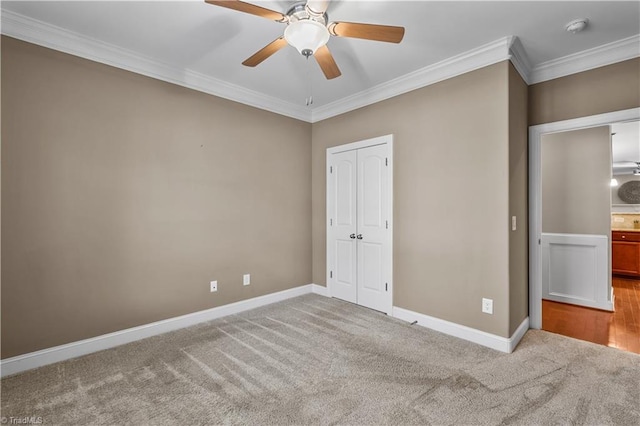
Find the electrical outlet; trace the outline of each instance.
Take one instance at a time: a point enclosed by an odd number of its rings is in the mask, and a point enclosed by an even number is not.
[[[217,290],[217,280],[215,281],[211,281],[210,284],[210,292],[216,292]]]
[[[483,298],[482,301],[482,312],[485,313],[489,314],[493,314],[493,300],[491,299]]]
[[[243,277],[243,285],[248,286],[246,285],[250,285],[250,274],[244,274]]]

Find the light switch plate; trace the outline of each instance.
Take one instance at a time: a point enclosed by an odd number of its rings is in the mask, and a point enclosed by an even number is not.
[[[517,227],[516,224],[516,216],[512,216],[511,221],[511,230],[514,231],[515,231]]]
[[[243,285],[248,286],[246,285],[250,285],[250,274],[244,274],[243,277]]]
[[[216,292],[217,290],[217,281],[211,281],[210,284],[210,292]]]

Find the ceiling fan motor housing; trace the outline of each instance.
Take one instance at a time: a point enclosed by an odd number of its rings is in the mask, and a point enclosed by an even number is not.
[[[330,35],[326,26],[327,18],[326,13],[316,14],[309,10],[305,2],[301,2],[293,5],[287,12],[288,24],[284,32],[284,37],[287,42],[298,50],[301,54],[307,58],[315,53],[317,49],[325,45],[329,39]]]
[[[300,20],[310,19],[320,23],[325,26],[328,21],[328,16],[326,12],[317,12],[310,8],[306,2],[298,2],[291,6],[287,12],[286,11],[286,15],[289,19],[289,22]]]

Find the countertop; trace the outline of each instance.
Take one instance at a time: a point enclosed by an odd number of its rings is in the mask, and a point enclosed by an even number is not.
[[[631,232],[640,233],[640,229],[628,228],[624,229],[620,228],[612,228],[612,231],[627,232]]]

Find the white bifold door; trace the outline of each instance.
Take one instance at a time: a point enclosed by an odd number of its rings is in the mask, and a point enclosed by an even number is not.
[[[391,198],[389,152],[389,144],[383,144],[363,148],[333,153],[329,153],[327,205],[328,217],[327,246],[328,282],[331,296],[387,313],[391,313],[392,301],[391,277],[392,272],[391,233]]]

